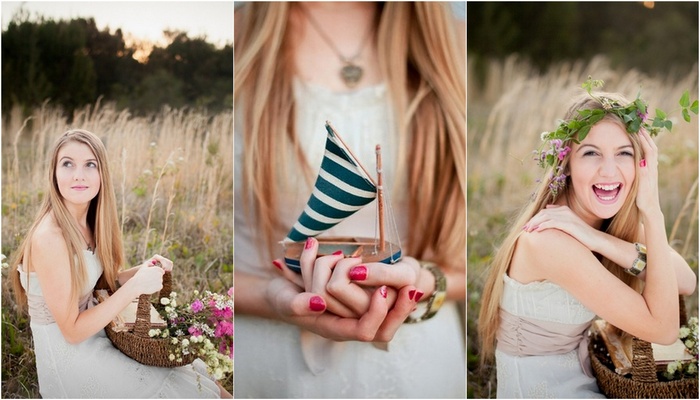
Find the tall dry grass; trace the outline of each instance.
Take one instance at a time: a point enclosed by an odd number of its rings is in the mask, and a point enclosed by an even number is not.
[[[119,111],[111,104],[98,104],[75,112],[71,124],[64,118],[61,111],[47,104],[35,110],[29,118],[22,118],[18,109],[4,116],[2,130],[2,253],[10,259],[30,225],[46,190],[45,181],[48,152],[55,138],[69,128],[84,128],[97,134],[106,145],[115,188],[128,268],[157,253],[174,260],[174,289],[185,297],[195,289],[223,292],[233,284],[233,120],[232,111],[213,115],[193,110],[164,109],[159,113],[143,117],[132,116],[128,111]],[[27,318],[17,313],[8,285],[7,270],[3,267],[2,304],[2,397],[39,397]],[[232,393],[232,376],[223,382]]]
[[[468,65],[468,265],[468,397],[495,397],[495,371],[480,373],[477,368],[479,361],[476,325],[483,280],[494,251],[510,227],[510,223],[529,199],[537,179],[542,178],[542,171],[532,159],[532,151],[540,144],[540,133],[554,129],[575,96],[585,92],[579,87],[589,76],[606,81],[604,90],[620,92],[633,100],[641,88],[643,98],[650,102],[650,109],[659,108],[672,114],[674,121],[673,133],[664,131],[655,139],[660,151],[659,180],[662,208],[666,217],[667,229],[673,247],[682,254],[697,273],[698,257],[697,190],[698,168],[698,129],[697,116],[689,125],[680,118],[678,101],[685,89],[690,90],[692,99],[698,98],[698,69],[680,75],[673,73],[661,76],[648,76],[633,70],[621,71],[612,69],[602,56],[588,61],[555,64],[543,73],[538,73],[532,65],[514,56],[502,62],[492,62],[488,67],[486,81],[478,81],[473,62]],[[697,294],[688,299],[689,312],[697,316]]]

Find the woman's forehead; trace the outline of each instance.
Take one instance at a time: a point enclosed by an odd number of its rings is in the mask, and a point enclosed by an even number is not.
[[[86,144],[75,140],[71,140],[62,145],[57,152],[58,158],[66,156],[73,158],[73,157],[92,158],[96,158],[95,154],[90,147]]]

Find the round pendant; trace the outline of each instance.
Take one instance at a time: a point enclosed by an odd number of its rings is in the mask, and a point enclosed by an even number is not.
[[[358,83],[362,76],[363,72],[362,68],[352,63],[348,63],[348,64],[344,66],[341,70],[341,77],[345,83],[347,87],[352,88]]]

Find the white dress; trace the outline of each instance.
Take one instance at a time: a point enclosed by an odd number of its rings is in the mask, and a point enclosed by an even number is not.
[[[595,315],[561,287],[551,282],[546,281],[523,284],[504,274],[504,291],[501,301],[501,325],[499,329],[496,354],[497,368],[497,398],[603,398],[590,371],[590,361],[587,357],[587,331]]]
[[[236,334],[234,398],[466,398],[465,351],[465,328],[455,302],[447,302],[432,319],[416,324],[403,324],[385,351],[367,343],[353,341],[338,343],[304,332],[292,325],[248,315],[235,314]],[[389,160],[396,160],[394,130],[386,88],[384,84],[347,93],[337,93],[296,81],[294,87],[297,108],[296,129],[313,171],[318,171],[323,155],[326,135],[324,125],[327,119],[371,174],[375,165],[375,144],[382,144],[385,190],[391,195],[395,167]],[[258,246],[254,229],[246,217],[242,206],[235,208],[235,269],[267,278],[278,274],[273,268],[272,261]],[[327,236],[375,236],[375,208],[370,205],[328,231]],[[314,182],[307,184],[299,177],[282,196],[284,206],[280,212],[285,226],[291,227],[306,204]],[[243,202],[241,162],[243,156],[242,121],[240,110],[236,110],[235,149],[235,193],[237,206]],[[401,196],[390,196],[400,235],[405,235],[407,223],[406,204],[397,201]]]
[[[113,346],[103,330],[75,345],[66,342],[58,326],[55,322],[44,300],[38,278],[34,272],[30,272],[28,284],[26,272],[20,267],[20,275],[23,288],[28,292],[30,316],[40,391],[42,398],[219,398],[220,391],[217,385],[207,374],[205,364],[198,358],[193,364],[177,368],[166,368],[147,366],[139,363],[126,356]],[[92,306],[92,291],[103,270],[98,258],[89,251],[84,251],[88,280],[81,302],[81,311]]]

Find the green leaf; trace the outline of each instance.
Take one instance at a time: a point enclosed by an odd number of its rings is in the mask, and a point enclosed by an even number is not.
[[[682,110],[682,114],[683,118],[686,122],[690,122],[691,120],[691,116],[690,118],[689,112],[687,108],[683,108]]]
[[[699,104],[698,100],[695,100],[690,107],[690,109],[693,113],[697,115],[699,110]]]
[[[577,139],[573,140],[577,143],[580,143],[580,141],[583,141],[588,134],[592,126],[593,125],[587,125],[583,127],[578,131]]]
[[[689,96],[689,92],[687,89],[683,94],[679,101],[680,106],[686,108],[689,106],[690,102]]]
[[[656,110],[655,108],[656,116],[656,117],[662,119],[666,119],[667,115],[665,112],[657,108]]]
[[[665,125],[664,126],[668,131],[672,131],[672,128],[673,124],[670,120],[666,120],[668,121],[665,121]]]

